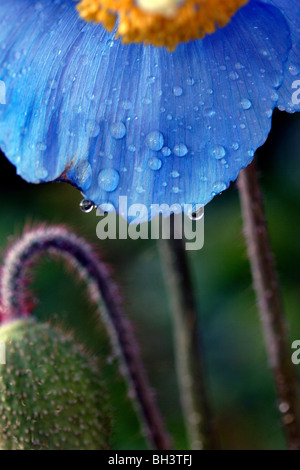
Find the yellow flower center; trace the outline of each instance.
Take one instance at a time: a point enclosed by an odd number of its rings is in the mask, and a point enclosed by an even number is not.
[[[173,51],[179,43],[202,38],[207,34],[213,33],[217,28],[225,26],[238,9],[245,5],[250,0],[81,0],[77,7],[80,15],[85,20],[103,24],[106,29],[111,32],[115,25],[117,18],[117,37],[121,37],[123,43],[138,43],[151,44],[155,46],[164,46]]]

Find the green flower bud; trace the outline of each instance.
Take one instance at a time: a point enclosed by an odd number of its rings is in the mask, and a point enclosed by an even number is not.
[[[30,318],[5,323],[0,329],[0,340],[6,345],[6,364],[0,364],[0,449],[33,449],[108,449],[110,436],[110,413],[107,398],[97,364],[90,356],[83,347],[75,343],[71,334],[65,334],[51,326],[39,323]]]

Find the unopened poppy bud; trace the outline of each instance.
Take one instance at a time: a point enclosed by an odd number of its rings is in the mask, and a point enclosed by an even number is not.
[[[6,345],[6,364],[0,365],[0,450],[75,449],[89,450],[109,448],[110,432],[110,409],[107,396],[98,364],[83,346],[75,343],[72,334],[65,334],[60,330],[47,324],[37,322],[32,317],[5,323],[0,329],[0,340]]]

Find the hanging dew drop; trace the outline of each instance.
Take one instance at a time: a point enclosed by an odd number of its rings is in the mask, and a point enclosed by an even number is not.
[[[189,215],[190,220],[193,220],[198,221],[202,219],[204,215],[204,206],[199,206],[197,205],[195,210],[190,214]]]
[[[84,213],[89,213],[93,210],[95,206],[94,205],[91,201],[87,199],[83,199],[80,203],[80,210]]]
[[[227,186],[225,183],[220,181],[220,182],[215,183],[213,187],[213,192],[215,193],[219,193],[225,190],[226,190]]]

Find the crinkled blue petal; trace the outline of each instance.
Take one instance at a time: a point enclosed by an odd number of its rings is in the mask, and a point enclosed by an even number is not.
[[[280,9],[284,15],[289,27],[292,45],[284,71],[284,80],[278,92],[278,107],[280,110],[284,110],[288,112],[300,111],[300,0],[266,0],[266,2]]]
[[[285,74],[293,39],[285,14],[285,2],[272,0],[273,5],[252,0],[236,14],[228,26],[201,40],[179,45],[173,54],[164,49],[137,45],[124,46],[99,25],[86,24],[77,17],[73,0],[34,2],[30,0],[0,0],[0,78],[6,85],[6,105],[0,105],[0,146],[22,177],[33,183],[61,180],[75,184],[94,204],[111,203],[117,210],[120,196],[128,196],[128,204],[139,203],[148,207],[154,204],[206,204],[214,195],[223,191],[253,157],[255,150],[266,141],[271,125],[272,111],[279,101],[284,106]]]

